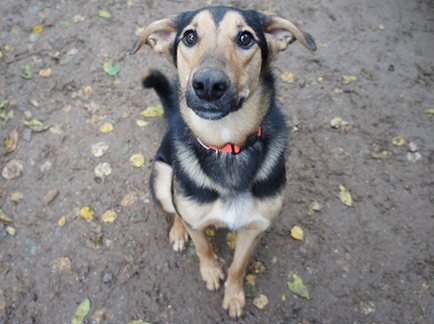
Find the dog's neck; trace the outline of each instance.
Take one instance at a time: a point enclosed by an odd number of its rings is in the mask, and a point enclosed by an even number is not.
[[[220,148],[229,143],[242,147],[250,136],[258,132],[258,130],[270,108],[270,104],[264,96],[256,93],[246,100],[240,109],[218,120],[209,120],[203,119],[196,115],[193,110],[187,107],[185,103],[181,104],[181,113],[182,117],[189,127],[195,137],[200,139],[205,145]]]

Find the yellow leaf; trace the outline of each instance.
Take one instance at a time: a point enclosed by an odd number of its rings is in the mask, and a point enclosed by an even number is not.
[[[92,210],[88,207],[83,207],[80,211],[79,215],[89,222],[92,220],[93,220],[94,211]]]
[[[304,234],[304,232],[302,228],[298,226],[294,226],[291,231],[291,235],[294,239],[299,240],[303,240]]]
[[[428,109],[424,112],[428,115],[426,116],[433,116],[434,114],[434,108],[430,108],[432,109]]]
[[[54,260],[50,263],[50,268],[52,273],[57,273],[65,271],[66,272],[70,272],[71,270],[71,264],[72,266],[71,260],[67,257],[62,257]]]
[[[315,201],[311,203],[308,207],[308,215],[310,216],[314,215],[315,211],[319,212],[320,210],[321,212],[321,207],[317,201],[315,199]]]
[[[233,250],[234,250],[236,246],[237,232],[229,232],[226,237],[226,242],[229,247]]]
[[[18,133],[16,129],[15,129],[11,132],[11,136],[6,138],[7,139],[6,144],[6,153],[9,153],[15,151],[16,148],[18,143]]]
[[[318,76],[317,81],[320,82],[324,81],[324,78],[323,77],[319,77]]]
[[[261,263],[263,262],[257,261],[253,263],[252,267],[255,272],[256,273],[260,273],[264,272],[265,268],[263,264]]]
[[[100,10],[98,14],[99,14],[100,17],[105,18],[110,18],[112,17],[111,13],[106,10]]]
[[[15,192],[11,194],[10,199],[13,201],[18,203],[22,198],[23,200],[23,194],[20,192]]]
[[[286,295],[287,294],[282,294],[282,298],[281,296],[282,301],[286,301],[287,300]]]
[[[385,28],[386,27],[382,24],[381,24],[377,27],[381,30],[384,30]]]
[[[79,14],[80,15],[75,15],[73,18],[73,22],[76,24],[84,21],[85,19],[85,17],[84,16]]]
[[[291,273],[287,276],[290,278],[292,277],[295,281],[293,282],[288,281],[287,284],[289,289],[296,294],[304,298],[309,299],[310,299],[308,290],[306,286],[304,284],[302,279],[296,274]]]
[[[7,52],[14,52],[15,49],[14,46],[9,45],[5,45],[5,47],[4,47]]]
[[[206,235],[212,237],[216,236],[215,235],[215,233],[213,229],[207,228],[205,231]]]
[[[245,279],[246,283],[251,285],[254,286],[255,286],[255,282],[254,277],[252,274],[248,274],[250,275],[247,275]]]
[[[357,80],[357,77],[356,76],[346,75],[342,75],[343,82],[346,84],[351,84],[349,83],[353,82]]]
[[[125,195],[121,203],[124,207],[134,204],[138,199],[137,194],[133,193],[128,193],[130,194]]]
[[[6,226],[5,230],[9,235],[14,236],[16,235],[16,231],[15,228],[14,228],[10,226]]]
[[[102,178],[105,176],[109,176],[112,172],[112,169],[109,163],[105,162],[99,164],[95,167],[94,172],[97,177]]]
[[[60,227],[61,227],[65,225],[66,223],[66,216],[63,216],[59,219],[58,224]]]
[[[103,142],[99,142],[95,144],[94,143],[91,147],[91,150],[92,154],[96,157],[102,157],[109,148],[109,145]]]
[[[143,120],[136,120],[136,124],[143,130],[147,127],[145,126],[148,126],[149,123]]]
[[[133,166],[139,168],[144,164],[145,160],[143,154],[139,153],[140,154],[135,154],[130,157],[130,161],[131,161]]]
[[[51,75],[52,69],[50,68],[46,68],[48,69],[42,69],[39,71],[39,75],[42,77],[47,77]]]
[[[59,135],[63,133],[63,132],[60,127],[59,125],[55,125],[51,127],[50,127],[49,131],[55,134],[59,134]]]
[[[392,144],[398,146],[402,146],[406,143],[404,137],[402,136],[397,136],[392,139]]]
[[[33,29],[33,33],[37,34],[42,32],[42,27],[43,26],[39,25],[34,28]]]
[[[107,133],[113,131],[114,129],[114,128],[113,124],[109,123],[106,123],[100,127],[100,131],[103,133]]]
[[[287,83],[293,83],[295,81],[296,75],[294,73],[290,72],[286,72],[281,75],[281,81]]]
[[[267,296],[260,294],[260,295],[254,298],[253,303],[257,308],[262,309],[267,305],[269,301]]]
[[[146,117],[157,117],[162,115],[163,113],[164,115],[164,110],[162,106],[163,105],[158,105],[154,106],[150,106],[140,113],[141,116]]]
[[[92,94],[93,90],[91,86],[89,85],[90,86],[86,86],[84,89],[84,93],[90,95]]]
[[[352,198],[351,194],[343,185],[339,185],[339,190],[340,190],[339,194],[339,198],[344,205],[351,207],[352,205]]]
[[[108,223],[112,223],[116,220],[117,216],[117,213],[113,210],[107,210],[107,211],[103,213],[102,218],[103,222]]]

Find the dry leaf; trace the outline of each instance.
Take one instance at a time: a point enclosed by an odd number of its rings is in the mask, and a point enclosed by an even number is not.
[[[383,151],[380,153],[372,153],[371,157],[375,159],[384,159],[382,160],[389,158],[391,155],[391,153],[387,151]]]
[[[340,190],[339,194],[339,198],[344,205],[351,207],[352,205],[352,198],[351,194],[343,185],[339,185],[339,190]]]
[[[210,237],[214,237],[215,235],[215,233],[213,229],[208,228],[205,230],[205,234]]]
[[[268,297],[262,294],[260,294],[260,295],[254,298],[253,303],[257,308],[262,309],[269,303]]]
[[[103,133],[107,133],[113,131],[114,129],[114,128],[113,124],[109,123],[106,123],[100,127],[100,131]]]
[[[330,123],[331,127],[334,128],[338,129],[344,126],[347,126],[349,123],[341,118],[342,117],[336,117],[332,119]]]
[[[321,212],[321,207],[317,201],[315,199],[315,201],[311,203],[308,207],[308,215],[310,216],[314,215],[315,211],[319,212],[320,210]]]
[[[20,192],[15,192],[11,194],[10,199],[15,202],[17,203],[21,200],[23,199],[23,194]]]
[[[6,215],[3,211],[3,210],[0,209],[0,220],[2,220],[2,221],[11,223],[14,221]]]
[[[88,207],[84,207],[80,210],[79,215],[89,222],[92,220],[93,220],[94,211],[92,210]]]
[[[380,30],[384,30],[385,28],[386,27],[382,24],[378,25],[378,27]]]
[[[302,279],[296,274],[291,273],[287,276],[290,278],[292,277],[295,281],[293,282],[288,281],[287,284],[289,289],[293,292],[301,297],[308,299],[310,299],[308,290],[306,286],[304,284]]]
[[[100,106],[94,102],[90,102],[89,104],[85,104],[84,106],[87,111],[92,115],[96,113],[100,108]]]
[[[10,226],[6,226],[5,230],[9,235],[14,236],[16,235],[16,231],[15,228],[14,228]]]
[[[94,143],[91,147],[91,150],[92,154],[96,157],[102,157],[109,148],[109,145],[103,142],[99,142],[95,144]]]
[[[256,274],[261,273],[265,271],[265,266],[261,263],[263,262],[257,261],[255,261],[252,265],[252,269]]]
[[[81,324],[84,320],[88,313],[89,313],[91,305],[90,306],[90,301],[87,297],[86,299],[82,301],[80,305],[78,306],[73,318],[71,324]]]
[[[416,162],[421,159],[422,156],[421,155],[419,152],[411,153],[413,152],[408,152],[407,155],[407,159],[411,162]]]
[[[12,152],[16,149],[18,141],[18,133],[16,129],[14,129],[11,133],[11,135],[8,142],[6,146],[6,153],[8,153]]]
[[[49,131],[52,133],[60,135],[64,132],[60,129],[62,128],[58,125],[55,125],[51,127],[50,126]]]
[[[47,77],[51,75],[52,69],[50,68],[46,68],[48,69],[41,69],[39,72],[39,76],[43,77]]]
[[[144,164],[145,160],[143,154],[139,153],[140,154],[135,154],[130,157],[130,161],[131,161],[133,166],[137,168],[139,168]]]
[[[73,18],[73,22],[76,24],[84,21],[85,19],[85,17],[84,16],[79,14],[80,15],[75,15]]]
[[[23,167],[21,163],[17,160],[10,160],[3,169],[2,172],[2,176],[7,180],[15,179],[21,177],[23,172]]]
[[[406,143],[404,137],[402,136],[397,136],[392,139],[392,144],[398,146],[402,146]]]
[[[136,124],[143,130],[147,127],[145,126],[148,126],[149,123],[143,120],[136,120]]]
[[[233,250],[235,250],[236,245],[237,233],[238,232],[229,232],[226,237],[226,242],[229,247]]]
[[[299,240],[303,240],[304,234],[304,232],[302,228],[298,226],[294,226],[291,231],[291,235],[294,239]]]
[[[60,227],[61,227],[65,225],[67,220],[66,217],[67,216],[63,216],[59,219],[58,224]]]
[[[433,116],[434,114],[434,108],[430,108],[432,109],[427,109],[425,112],[427,116]]]
[[[356,76],[348,75],[342,75],[342,77],[344,84],[349,84],[357,80],[357,77]]]
[[[112,173],[112,169],[109,163],[105,162],[104,162],[97,165],[94,170],[96,177],[102,178],[111,174]]]
[[[49,190],[47,194],[46,194],[44,198],[44,202],[48,205],[58,196],[59,192],[59,190],[55,189],[53,190]]]
[[[45,131],[51,127],[50,125],[45,125],[40,121],[36,119],[29,120],[31,121],[21,120],[21,121],[24,125],[37,132],[41,132]]]
[[[156,117],[160,116],[164,114],[164,110],[162,106],[163,105],[155,105],[157,106],[152,106],[148,107],[143,111],[140,114],[141,116],[146,117]]]
[[[286,301],[287,300],[286,295],[287,294],[282,294],[281,300],[284,301]]]
[[[53,274],[65,271],[66,272],[71,272],[71,268],[72,264],[70,259],[67,257],[62,257],[52,261],[50,264],[50,269]]]
[[[88,95],[91,95],[93,91],[92,87],[89,85],[88,87],[87,85],[84,89],[84,93]]]
[[[40,106],[38,101],[34,99],[31,99],[30,98],[29,103],[36,108],[40,108],[38,107]]]
[[[103,222],[108,223],[112,223],[116,220],[117,216],[117,213],[113,210],[107,210],[107,211],[103,213],[102,218]]]
[[[294,73],[290,72],[286,72],[281,75],[281,81],[287,83],[293,83],[295,81],[296,75]]]
[[[125,196],[120,204],[125,207],[134,204],[138,199],[138,197],[136,193],[130,193],[126,195]]]
[[[110,18],[112,17],[111,13],[106,10],[100,10],[98,13],[100,17],[105,18]]]
[[[39,26],[34,27],[32,31],[34,34],[37,34],[42,32],[42,27],[41,25],[37,25]]]

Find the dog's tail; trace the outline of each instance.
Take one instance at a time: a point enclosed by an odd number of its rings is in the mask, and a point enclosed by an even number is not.
[[[168,122],[178,111],[178,106],[176,94],[176,90],[174,86],[164,74],[157,70],[153,70],[151,69],[146,72],[142,79],[142,83],[145,88],[154,88],[156,92],[159,97],[162,104],[165,112],[165,116]]]

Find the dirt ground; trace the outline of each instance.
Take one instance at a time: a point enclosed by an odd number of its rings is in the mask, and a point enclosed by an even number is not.
[[[188,252],[175,253],[167,240],[172,218],[157,208],[150,198],[148,184],[151,162],[165,129],[163,117],[143,118],[138,114],[148,106],[160,104],[155,93],[141,89],[140,78],[147,68],[157,67],[169,74],[175,73],[171,63],[145,48],[132,57],[127,54],[141,29],[153,21],[175,13],[208,5],[232,5],[242,8],[275,10],[317,38],[318,52],[310,53],[297,42],[274,61],[279,90],[279,100],[292,131],[288,138],[287,171],[288,180],[284,207],[253,253],[251,261],[261,261],[266,269],[263,273],[247,272],[254,275],[257,292],[268,296],[269,304],[263,309],[257,309],[249,298],[241,323],[434,323],[434,117],[428,110],[434,108],[434,3],[430,0],[306,0],[265,2],[259,1],[120,1],[67,1],[3,0],[0,15],[0,101],[10,98],[4,117],[13,110],[13,118],[1,123],[0,169],[12,160],[18,160],[24,169],[21,177],[10,180],[1,179],[0,207],[14,222],[0,222],[0,324],[70,323],[79,303],[88,297],[92,308],[83,323],[124,323],[138,319],[153,323],[232,323],[221,307],[223,291],[209,293],[199,276],[198,260],[191,246]],[[219,231],[211,239],[226,272],[233,254],[226,242],[227,231]],[[310,299],[298,297],[287,286],[289,273],[299,274],[309,291]],[[21,121],[35,118],[54,127],[43,132],[30,131]],[[338,199],[340,183],[350,191],[354,205],[348,208]],[[103,161],[110,164],[113,173],[101,178],[95,176],[94,168]],[[7,155],[3,141],[18,130],[18,146]],[[102,70],[105,61],[114,61],[121,66],[116,76],[110,76]],[[91,146],[102,141],[110,146],[102,158],[92,155]],[[289,233],[296,224],[305,231],[304,241],[295,241]],[[87,206],[94,210],[94,220],[88,222],[79,215],[79,210]],[[118,218],[112,223],[103,223],[102,214],[108,210],[115,210]],[[144,154],[145,162],[139,169],[131,165],[130,156]],[[295,73],[295,82],[282,83],[279,76],[285,72]],[[60,193],[48,206],[45,201],[48,191],[57,189]],[[316,200],[322,209],[308,216],[308,206]],[[337,129],[329,124],[337,116],[348,122]],[[102,133],[99,127],[108,121],[114,125],[114,131]],[[29,66],[33,78],[22,78],[25,64]],[[396,136],[402,136],[406,142],[400,146],[392,143]],[[149,124],[144,130],[136,124],[136,120],[146,120]],[[99,17],[99,10],[109,10],[111,18]],[[128,193],[133,197],[128,206],[123,199]],[[342,75],[356,76],[345,84]],[[39,25],[43,26],[40,33],[31,32]],[[66,216],[66,224],[59,226],[62,216]]]

